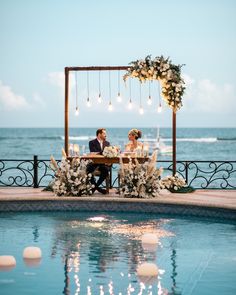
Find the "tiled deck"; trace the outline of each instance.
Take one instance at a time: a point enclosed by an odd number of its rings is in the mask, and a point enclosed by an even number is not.
[[[126,211],[133,212],[160,213],[175,214],[197,216],[223,218],[236,220],[236,190],[198,190],[193,193],[178,194],[163,191],[158,198],[150,199],[144,199],[124,198],[116,194],[115,190],[111,190],[110,194],[105,196],[98,193],[92,196],[76,197],[56,197],[52,192],[44,192],[41,188],[37,189],[29,188],[0,188],[0,212],[13,211],[62,211],[66,210],[71,211],[118,211],[122,212]]]

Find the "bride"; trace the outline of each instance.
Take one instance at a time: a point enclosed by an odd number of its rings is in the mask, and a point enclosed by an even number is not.
[[[143,143],[139,142],[138,139],[141,138],[142,134],[142,132],[140,130],[136,129],[131,129],[128,134],[129,141],[130,141],[129,143],[125,145],[125,151],[128,152],[132,152],[137,151],[137,149],[143,150]]]

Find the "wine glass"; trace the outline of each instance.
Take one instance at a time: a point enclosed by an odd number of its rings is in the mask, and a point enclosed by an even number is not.
[[[84,145],[83,144],[81,149],[82,151],[82,155],[85,155],[86,146]]]
[[[116,145],[117,151],[120,155],[121,152],[121,145]]]

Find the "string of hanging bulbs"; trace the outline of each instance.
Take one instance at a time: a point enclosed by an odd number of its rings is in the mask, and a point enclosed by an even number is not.
[[[77,76],[77,72],[75,72],[75,92],[76,102],[76,106],[75,115],[78,116],[79,115],[78,100],[78,87]]]
[[[114,109],[112,101],[111,73],[110,69],[108,72],[108,96],[109,98],[107,107],[110,112]],[[105,104],[104,94],[104,90],[102,94],[101,83],[101,72],[99,69],[98,74],[98,92],[97,101],[100,105],[103,101]],[[117,72],[117,94],[116,101],[120,104],[123,100],[121,93],[121,74],[119,69]],[[87,71],[86,75],[86,85],[87,95],[86,104],[89,109],[92,105],[90,94],[90,80],[89,71]],[[148,94],[146,102],[148,106],[152,106],[154,102],[152,92],[153,94],[153,81],[149,79],[148,84]],[[133,107],[133,92],[132,79],[129,79],[129,84],[127,85],[129,96],[127,107],[130,111]],[[75,115],[79,116],[78,93],[78,80],[77,71],[75,71]],[[142,92],[144,83],[139,82],[139,114],[142,115],[144,114],[144,109],[142,100],[143,96]],[[162,101],[161,94],[160,83],[161,82],[157,81],[158,86],[158,90],[157,101],[158,99],[157,109],[156,109],[158,113],[162,112]],[[81,82],[80,84],[80,90],[81,88]]]

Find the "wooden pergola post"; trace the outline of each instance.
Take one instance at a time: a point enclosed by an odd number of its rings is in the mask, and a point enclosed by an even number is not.
[[[176,173],[176,113],[173,109],[172,114],[172,150],[173,148],[172,155],[172,160],[173,166],[172,175],[174,176]]]
[[[69,69],[67,66],[65,69],[65,117],[64,115],[65,123],[64,121],[65,127],[65,131],[64,129],[65,135],[65,152],[67,156],[69,151],[68,147],[69,143],[69,109]]]
[[[97,71],[122,70],[126,70],[130,67],[126,66],[92,66],[88,67],[65,67],[65,148],[64,148],[67,155],[68,155],[69,149],[69,72],[72,71]],[[172,138],[173,154],[172,159],[173,165],[173,169],[172,171],[174,176],[176,173],[176,113],[174,110],[172,113]]]

